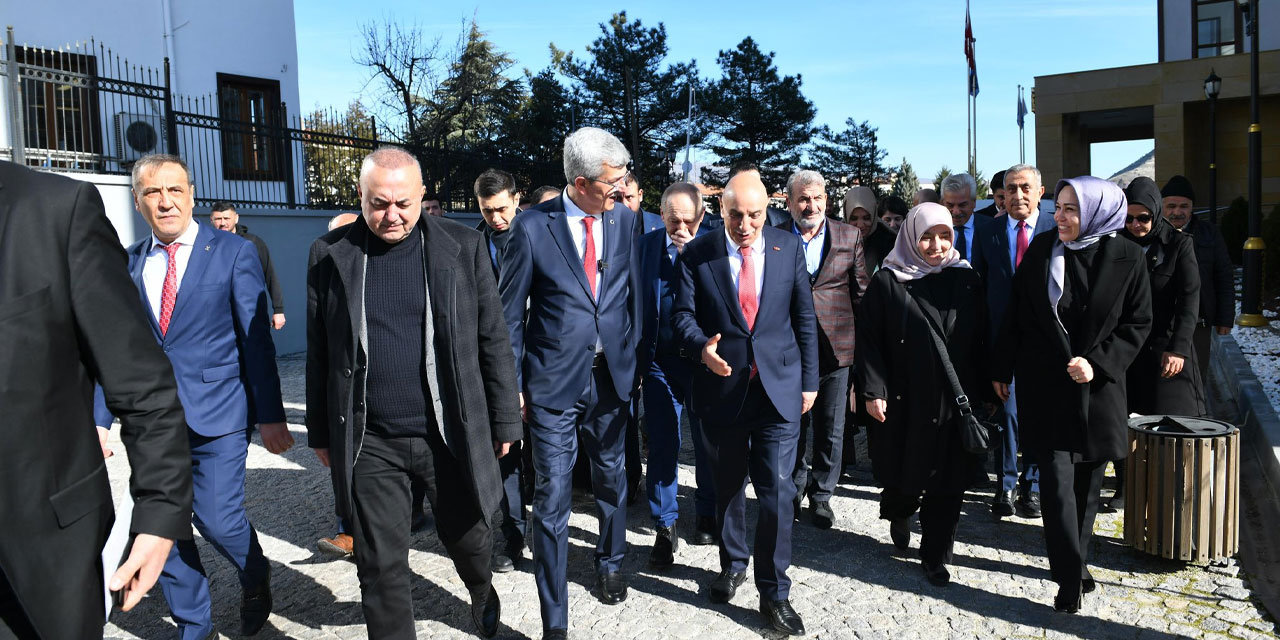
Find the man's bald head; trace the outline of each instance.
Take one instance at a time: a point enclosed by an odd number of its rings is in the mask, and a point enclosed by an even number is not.
[[[761,229],[767,220],[766,211],[769,202],[767,190],[757,173],[744,172],[736,175],[727,183],[721,199],[725,228],[731,239],[739,246],[754,246]]]
[[[339,227],[345,226],[354,222],[359,217],[357,214],[347,212],[345,213],[341,213],[333,217],[328,224],[328,230],[331,231]]]

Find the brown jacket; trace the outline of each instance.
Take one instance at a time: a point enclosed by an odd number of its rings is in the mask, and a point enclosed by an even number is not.
[[[838,368],[850,366],[854,363],[855,341],[855,314],[869,280],[864,265],[864,256],[861,235],[855,226],[827,217],[821,265],[817,273],[810,276],[814,306],[819,326],[819,374],[824,375]],[[789,220],[777,226],[789,232],[794,232],[793,222]]]

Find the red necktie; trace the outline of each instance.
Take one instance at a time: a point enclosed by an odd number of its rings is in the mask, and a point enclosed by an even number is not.
[[[583,257],[583,265],[590,291],[593,298],[596,297],[597,266],[596,249],[592,232],[593,223],[596,221],[592,216],[588,215],[583,217],[583,223],[585,227],[585,247]]]
[[[180,244],[174,242],[163,247],[167,255],[167,268],[163,285],[159,317],[158,322],[162,335],[166,334],[176,300],[176,294],[178,286],[176,257]]]
[[[1015,258],[1015,269],[1019,266],[1022,259],[1028,246],[1028,241],[1026,233],[1026,226],[1025,221],[1020,220],[1017,225],[1016,257]]]
[[[742,266],[740,272],[738,291],[740,306],[749,330],[753,330],[758,308],[758,298],[755,286],[754,266],[751,257],[751,248],[743,245],[740,249],[742,256]]]

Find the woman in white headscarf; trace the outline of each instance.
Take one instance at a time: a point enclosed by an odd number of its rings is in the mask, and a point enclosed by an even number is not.
[[[993,354],[993,386],[1000,397],[1007,398],[1009,380],[1018,379],[1017,403],[1023,449],[1032,453],[1039,464],[1044,527],[1051,577],[1060,587],[1053,606],[1058,611],[1075,614],[1081,606],[1081,595],[1097,588],[1087,566],[1088,552],[1106,461],[1124,458],[1128,451],[1126,373],[1152,327],[1150,283],[1140,246],[1116,236],[1125,224],[1127,201],[1118,185],[1089,176],[1060,181],[1055,189],[1057,234],[1045,233],[1033,239],[1014,277],[1008,311]]]
[[[985,367],[986,312],[980,277],[952,246],[952,218],[944,206],[926,202],[910,210],[892,249],[868,287],[858,319],[856,389],[871,418],[868,439],[874,477],[882,487],[880,517],[890,521],[890,538],[900,550],[910,547],[909,517],[919,510],[922,535],[919,553],[926,577],[934,585],[946,586],[963,495],[982,461],[964,450],[955,424],[956,398],[929,330],[931,326],[943,337],[952,364],[966,393],[975,399],[990,396]]]

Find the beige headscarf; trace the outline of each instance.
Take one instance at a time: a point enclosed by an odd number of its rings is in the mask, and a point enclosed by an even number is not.
[[[949,211],[939,204],[926,202],[916,206],[910,210],[897,236],[893,250],[883,260],[882,268],[890,269],[899,282],[905,282],[921,278],[927,275],[939,272],[949,267],[972,268],[967,261],[961,259],[958,251],[953,247],[938,266],[929,265],[920,252],[918,245],[920,237],[932,227],[941,225],[951,228],[954,222]]]

